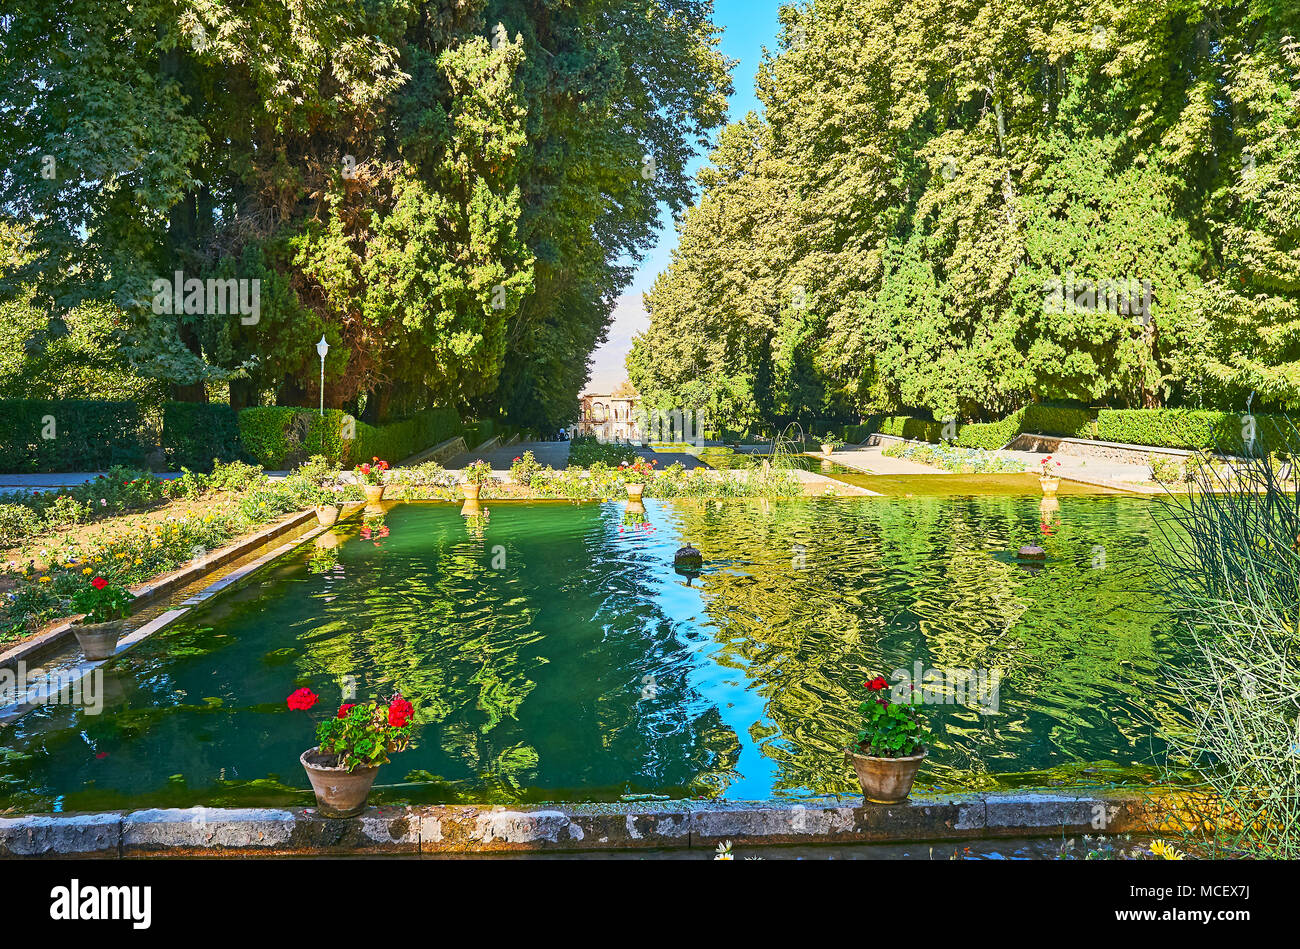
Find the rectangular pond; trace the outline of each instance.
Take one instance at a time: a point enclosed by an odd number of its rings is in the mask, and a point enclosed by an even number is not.
[[[625,525],[625,504],[517,503],[491,504],[488,518],[465,519],[456,505],[392,505],[383,530],[361,536],[359,523],[342,524],[321,542],[336,545],[337,564],[319,573],[309,570],[310,543],[108,664],[102,715],[67,706],[39,708],[0,734],[0,811],[29,812],[156,806],[308,805],[313,801],[297,756],[313,742],[312,714],[330,714],[351,686],[361,698],[401,691],[416,707],[417,745],[381,770],[374,803],[617,801],[643,797],[757,799],[857,791],[841,751],[852,735],[865,677],[897,670],[968,670],[999,675],[997,692],[974,704],[932,704],[927,710],[936,736],[917,787],[951,789],[1142,782],[1158,777],[1166,748],[1159,735],[1182,720],[1169,671],[1185,658],[1153,590],[1150,559],[1158,537],[1149,500],[1071,495],[1054,502],[1018,496],[795,501],[647,501],[649,526]],[[698,578],[674,573],[673,553],[688,541],[703,553],[706,568]],[[284,697],[305,685],[324,698],[314,713],[290,712]],[[1013,554],[1029,542],[1047,549],[1044,565],[1021,564]]]

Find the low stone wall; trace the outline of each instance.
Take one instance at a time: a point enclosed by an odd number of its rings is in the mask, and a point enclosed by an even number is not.
[[[1058,454],[1064,456],[1093,458],[1127,464],[1147,465],[1152,454],[1182,461],[1198,452],[1164,447],[1152,447],[1029,433],[1022,433],[1014,438],[1006,447],[1011,450]]]
[[[751,803],[685,801],[514,809],[473,806],[375,807],[348,821],[323,818],[312,809],[170,809],[98,814],[63,814],[0,818],[0,857],[270,856],[352,854],[461,854],[638,849],[711,849],[724,840],[740,845],[885,843],[1159,831],[1169,792],[1085,794],[1037,792],[919,796],[901,805],[869,805],[857,800],[821,799]]]

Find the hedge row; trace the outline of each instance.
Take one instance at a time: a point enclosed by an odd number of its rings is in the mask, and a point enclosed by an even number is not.
[[[117,465],[140,467],[144,465],[150,439],[139,406],[133,403],[84,400],[43,401],[29,400],[2,400],[0,404],[0,470],[11,472],[55,472],[104,470]]]
[[[1300,451],[1300,429],[1284,416],[1258,415],[1247,417],[1241,414],[1194,409],[1089,410],[1075,407],[1034,404],[999,422],[960,425],[956,441],[961,447],[999,449],[1021,433],[1030,433],[1191,450],[1211,449],[1232,454],[1244,453],[1250,434],[1250,418],[1254,424],[1255,451]],[[943,441],[944,423],[907,416],[875,416],[858,426],[844,426],[844,440],[857,444],[876,433],[935,443]]]
[[[194,471],[211,472],[214,460],[224,463],[240,460],[243,455],[236,413],[226,404],[206,404],[171,402],[164,405],[163,414],[162,446],[168,467],[173,470],[183,467]]]
[[[1242,453],[1253,431],[1257,451],[1300,451],[1300,432],[1290,419],[1281,415],[1247,415],[1206,410],[1178,409],[1157,410],[1102,410],[1097,417],[1097,438],[1106,441],[1126,442],[1150,446],[1189,449],[1212,448],[1232,454]]]
[[[423,411],[405,420],[377,427],[353,420],[340,410],[327,410],[323,416],[317,410],[289,407],[253,407],[239,413],[238,424],[241,443],[255,462],[270,470],[284,470],[294,467],[314,455],[322,455],[334,464],[350,465],[377,457],[396,463],[427,448],[463,433],[464,428],[454,409],[432,409]]]

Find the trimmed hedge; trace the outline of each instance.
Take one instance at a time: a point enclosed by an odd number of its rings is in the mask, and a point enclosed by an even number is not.
[[[1245,422],[1243,414],[1194,409],[1089,410],[1076,407],[1033,404],[999,422],[965,424],[960,427],[956,444],[966,448],[999,449],[1021,433],[1029,433],[1190,450],[1210,449],[1231,454],[1244,453]],[[877,433],[933,443],[942,442],[943,424],[908,416],[875,416],[858,426],[845,426],[845,440],[859,443],[871,434]],[[1300,427],[1280,415],[1255,415],[1256,450],[1300,452]]]
[[[353,463],[367,461],[376,456],[395,464],[421,451],[461,434],[464,428],[457,412],[449,408],[423,410],[406,420],[375,428],[360,422],[356,423],[356,440],[352,445],[348,462]]]
[[[999,422],[985,423],[975,423],[964,425],[959,430],[957,444],[962,447],[992,450],[1001,448],[1018,435],[1023,429],[1023,422],[1026,410],[1022,410]]]
[[[1031,404],[1022,410],[1023,420],[1019,431],[1067,437],[1097,439],[1097,423],[1095,413],[1083,408],[1057,406],[1038,404]]]
[[[1103,410],[1098,414],[1096,438],[1106,441],[1125,442],[1154,447],[1166,447],[1193,450],[1209,448],[1230,453],[1242,453],[1245,449],[1245,423],[1243,414],[1191,409],[1151,409],[1147,410]],[[1256,451],[1295,451],[1300,449],[1300,435],[1295,426],[1286,416],[1270,415],[1254,415]]]
[[[172,469],[187,468],[194,471],[211,472],[214,460],[225,463],[237,460],[241,457],[240,433],[236,414],[227,404],[205,404],[170,402],[163,407],[163,430],[161,440],[168,466]]]
[[[85,400],[40,401],[32,400],[0,400],[0,470],[12,472],[59,472],[104,470],[116,465],[143,467],[147,452],[148,435],[139,405],[133,403]]]
[[[405,420],[377,427],[357,421],[353,423],[355,439],[344,439],[346,414],[339,410],[327,410],[323,417],[315,410],[291,407],[253,407],[239,413],[238,423],[242,444],[254,461],[269,470],[285,470],[296,466],[314,455],[322,455],[334,464],[351,465],[377,456],[394,464],[418,452],[462,433],[464,429],[454,409],[432,409],[423,411]]]

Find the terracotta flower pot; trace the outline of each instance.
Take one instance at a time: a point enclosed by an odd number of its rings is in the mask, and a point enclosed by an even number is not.
[[[823,443],[821,446],[822,453],[827,454],[832,454],[835,449],[833,445],[829,443]]]
[[[319,526],[326,528],[333,527],[337,522],[340,514],[340,510],[339,506],[326,504],[327,505],[318,505],[315,510]]]
[[[645,487],[643,483],[637,484],[628,484],[625,486],[629,500],[634,501],[639,501],[642,499]]]
[[[114,655],[125,621],[118,620],[99,624],[75,624],[73,630],[87,660],[106,660]]]
[[[482,485],[465,482],[461,485],[463,496],[466,500],[471,500],[475,501],[479,500],[482,487]]]
[[[1041,476],[1039,480],[1044,495],[1055,495],[1059,487],[1060,481],[1059,477],[1053,476]]]
[[[383,500],[386,484],[371,485],[366,483],[363,487],[367,503],[371,505],[376,505]]]
[[[367,799],[378,773],[378,768],[358,768],[351,772],[333,763],[335,756],[321,754],[318,748],[311,748],[301,754],[300,761],[308,776],[317,800],[319,813],[324,817],[345,818],[356,816],[365,808]]]
[[[926,755],[925,751],[913,756],[902,758],[881,758],[862,754],[850,747],[847,752],[851,759],[866,800],[873,803],[888,804],[902,803],[909,795],[917,772]]]

